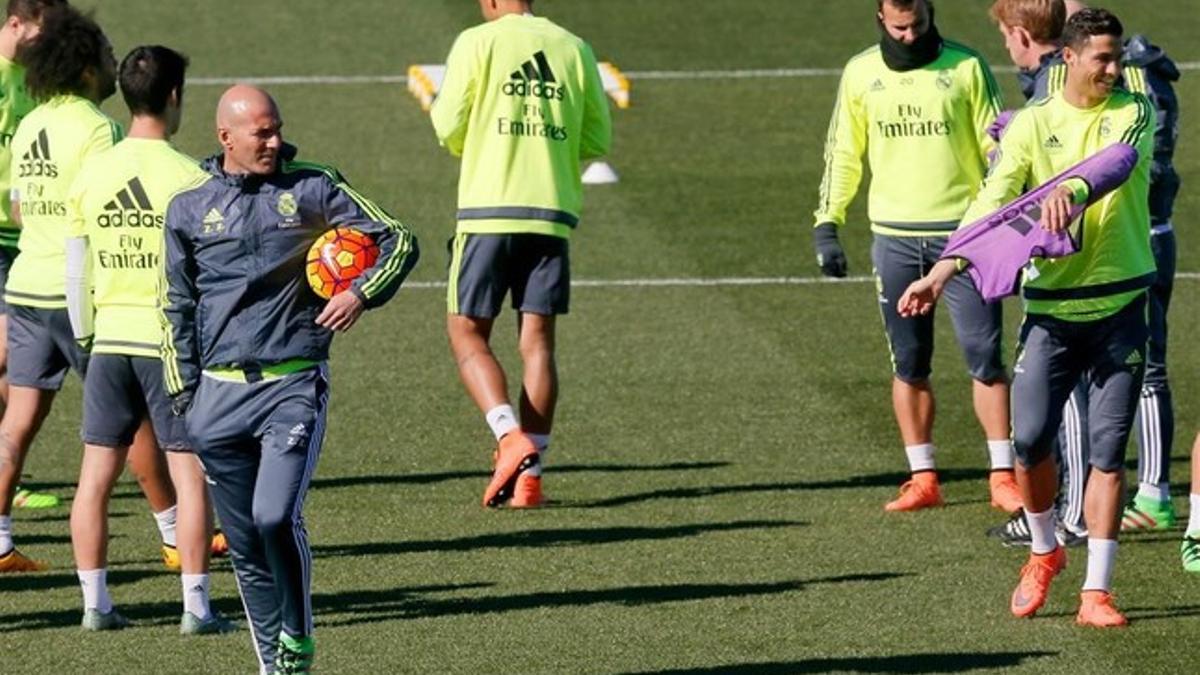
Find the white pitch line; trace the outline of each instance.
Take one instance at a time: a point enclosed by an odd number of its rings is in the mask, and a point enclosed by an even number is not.
[[[767,286],[798,286],[852,284],[874,282],[871,276],[854,276],[839,279],[820,277],[762,277],[670,278],[586,279],[572,281],[571,286],[578,288],[655,288],[678,287],[744,287]],[[443,281],[419,281],[404,283],[405,288],[421,290],[444,290],[448,285]],[[1200,272],[1180,272],[1175,275],[1176,280],[1200,280]]]
[[[778,68],[774,69],[690,70],[652,70],[623,72],[631,80],[681,81],[696,80],[767,79],[781,79],[827,77],[834,77],[841,74],[841,68]],[[407,75],[314,75],[286,76],[198,77],[189,79],[189,84],[200,86],[225,86],[237,83],[245,83],[263,85],[314,85],[393,84],[407,84]],[[1200,70],[1200,61],[1177,63],[1179,69],[1185,71]],[[1016,69],[1010,66],[992,68],[996,73],[1015,73]]]

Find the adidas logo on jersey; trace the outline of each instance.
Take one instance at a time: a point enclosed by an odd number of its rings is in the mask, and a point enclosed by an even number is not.
[[[550,86],[558,81],[543,51],[538,51],[528,60],[523,63],[517,70],[513,71],[510,78],[503,86],[502,90],[505,95],[526,97],[530,96],[550,100],[564,100],[566,87],[562,86]]]
[[[35,177],[58,178],[57,165],[52,161],[48,136],[44,128],[27,151],[22,156],[22,160],[18,167],[18,178]]]
[[[201,234],[213,234],[224,230],[224,219],[222,214],[214,207],[209,210],[202,220]]]
[[[885,86],[881,79],[877,79],[870,85],[870,91],[874,92],[885,91]]]
[[[1047,138],[1043,145],[1044,148],[1048,150],[1055,150],[1062,149],[1062,144],[1055,134],[1051,134],[1049,138]]]
[[[96,219],[100,228],[119,227],[163,227],[164,217],[161,213],[156,213],[138,177],[133,177],[126,186],[118,191],[112,200],[104,205],[104,212]]]

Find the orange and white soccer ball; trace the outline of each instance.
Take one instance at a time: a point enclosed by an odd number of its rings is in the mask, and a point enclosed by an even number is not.
[[[310,286],[316,295],[326,300],[350,287],[353,281],[376,262],[380,253],[379,247],[370,236],[352,228],[341,227],[327,231],[313,243],[308,252],[306,260],[306,276]]]

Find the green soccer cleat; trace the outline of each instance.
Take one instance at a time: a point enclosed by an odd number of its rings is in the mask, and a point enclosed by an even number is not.
[[[310,673],[315,659],[315,642],[312,637],[294,638],[282,632],[279,639],[274,667],[276,675],[290,675],[306,673]]]
[[[61,503],[60,498],[53,494],[35,492],[18,486],[13,502],[13,506],[18,508],[37,509],[57,508]]]
[[[1186,572],[1195,573],[1200,573],[1200,530],[1190,532],[1186,534],[1181,544],[1181,557],[1183,568]]]
[[[180,629],[180,635],[213,635],[230,633],[238,630],[237,623],[214,611],[207,619],[201,620],[194,613],[186,612],[181,616]]]
[[[1163,502],[1139,496],[1135,496],[1123,512],[1120,529],[1122,532],[1139,531],[1154,531],[1170,529],[1176,525],[1176,514],[1172,503],[1169,499]]]
[[[129,627],[130,623],[125,617],[118,613],[115,609],[107,613],[102,613],[98,610],[94,609],[85,610],[81,625],[84,630],[91,631],[103,631],[120,630]]]

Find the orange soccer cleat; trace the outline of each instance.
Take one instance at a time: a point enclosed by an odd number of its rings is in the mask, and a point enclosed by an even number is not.
[[[1021,509],[1023,505],[1022,498],[1012,470],[997,470],[990,473],[989,480],[991,506],[1010,514],[1014,513]]]
[[[1011,597],[1010,608],[1015,617],[1031,617],[1043,606],[1047,598],[1050,584],[1054,577],[1066,568],[1066,556],[1064,547],[1058,545],[1052,552],[1045,554],[1031,554],[1029,560],[1021,569],[1019,582]]]
[[[538,463],[538,450],[528,436],[518,431],[513,431],[501,438],[495,456],[495,466],[493,475],[483,495],[483,506],[488,507],[498,507],[512,497],[517,479],[521,473]]]
[[[14,548],[6,554],[0,558],[0,573],[36,572],[46,570],[49,566],[44,563],[30,559]]]
[[[1081,602],[1076,618],[1076,624],[1083,626],[1090,626],[1103,628],[1128,626],[1128,620],[1113,604],[1111,593],[1097,590],[1086,590],[1081,593]]]
[[[899,496],[885,505],[885,510],[890,512],[905,511],[912,511],[944,505],[940,492],[940,489],[936,473],[929,471],[913,474],[911,479],[900,486]]]
[[[542,491],[542,481],[540,476],[534,476],[526,472],[522,472],[517,479],[512,497],[508,505],[513,508],[536,508],[544,505],[545,501]]]

